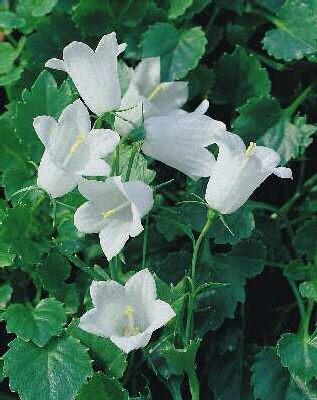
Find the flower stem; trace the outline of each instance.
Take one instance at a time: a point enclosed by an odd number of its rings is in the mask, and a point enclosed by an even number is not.
[[[147,215],[145,221],[144,236],[143,240],[142,255],[142,269],[144,269],[146,264],[146,258],[147,248],[148,238],[149,220],[149,215]]]
[[[302,93],[284,110],[284,115],[282,116],[286,119],[290,117],[295,113],[298,108],[312,92],[315,86],[315,82],[304,89]]]
[[[191,291],[188,302],[188,311],[186,328],[185,337],[185,342],[188,346],[192,335],[193,327],[193,317],[195,305],[196,295],[195,297],[196,283],[195,285],[196,277],[196,271],[198,256],[199,251],[201,243],[209,229],[215,220],[217,216],[216,210],[210,209],[208,210],[207,219],[205,225],[202,230],[197,240],[194,244],[191,268]]]
[[[133,164],[135,157],[139,152],[139,143],[134,143],[132,147],[131,155],[130,156],[126,173],[125,178],[126,183],[128,181],[129,181],[131,175]]]
[[[302,319],[302,331],[304,339],[307,340],[309,339],[309,327],[312,313],[314,305],[314,300],[310,299],[309,299],[307,308]]]

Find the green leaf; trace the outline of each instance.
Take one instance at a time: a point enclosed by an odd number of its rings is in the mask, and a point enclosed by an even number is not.
[[[163,259],[161,253],[154,261],[155,269],[160,277],[165,280],[177,284],[175,283],[179,282],[186,273],[186,271],[189,271],[191,264],[191,254],[186,251],[177,251],[179,252],[174,252],[167,254]]]
[[[17,48],[12,46],[10,43],[4,42],[0,42],[0,74],[4,74],[9,72],[12,68],[14,63],[19,56],[24,45],[25,40],[21,39]]]
[[[2,310],[6,308],[7,304],[10,300],[13,292],[12,287],[10,286],[11,285],[7,283],[0,286],[0,310]]]
[[[90,0],[80,0],[73,10],[73,18],[76,24],[86,36],[97,36],[109,33],[113,30],[125,33],[126,27],[137,27],[143,20],[149,8],[149,2],[144,2],[144,0],[127,0],[124,4],[115,0],[111,0],[106,2],[103,0],[94,0],[93,4]]]
[[[242,105],[249,99],[253,97],[266,96],[270,93],[271,84],[266,70],[261,67],[261,65],[254,55],[250,55],[242,48],[237,46],[233,53],[223,55],[218,62],[215,69],[216,78],[212,93],[212,100],[218,104],[225,104],[230,103],[234,108]]]
[[[0,13],[0,28],[7,30],[17,29],[23,27],[25,23],[24,19],[9,11],[3,11],[1,12]]]
[[[190,222],[186,216],[181,211],[174,208],[169,207],[161,210],[155,216],[156,223],[156,227],[159,233],[163,235],[166,241],[170,242],[174,241],[176,237],[181,236],[187,236],[190,240],[194,241],[194,237],[191,229]]]
[[[313,280],[315,281],[304,282],[300,284],[299,289],[302,296],[311,299],[317,300],[317,280]]]
[[[282,366],[274,348],[266,347],[256,355],[254,364],[252,368],[252,382],[254,389],[254,395],[256,399],[263,400],[312,400],[316,397],[317,391],[316,382],[307,383],[296,376],[291,377],[286,368]]]
[[[192,6],[193,2],[193,0],[170,0],[170,8],[168,12],[168,17],[171,19],[175,19],[183,15],[190,6]]]
[[[281,360],[282,365],[288,368],[291,374],[297,375],[301,378],[308,382],[308,381],[317,376],[317,338],[307,339],[302,335],[296,334],[291,334],[287,333],[282,336],[278,343],[277,350]]]
[[[276,28],[268,31],[263,40],[263,46],[268,52],[271,55],[277,59],[282,59],[286,61],[298,60],[317,51],[317,20],[316,16],[308,5],[302,2],[294,0],[295,1],[288,1],[281,7],[276,19],[272,17],[272,22],[275,24]]]
[[[41,347],[46,345],[52,336],[55,336],[60,334],[66,321],[66,314],[62,304],[52,298],[48,298],[40,301],[35,308],[21,304],[11,304],[3,314],[3,318],[7,321],[7,331],[11,333],[15,333],[18,337],[26,341],[32,340],[37,345]]]
[[[89,380],[88,384],[84,385],[76,399],[79,400],[128,400],[129,398],[127,391],[125,391],[119,381],[111,377],[105,375],[101,373],[97,373]]]
[[[45,259],[43,263],[39,267],[36,272],[36,274],[41,282],[44,288],[50,292],[55,292],[59,290],[64,281],[69,277],[71,268],[68,262],[62,255],[57,252],[51,252]]]
[[[154,180],[156,173],[155,171],[148,168],[148,163],[144,156],[139,152],[135,157],[133,162],[130,176],[130,180],[134,179],[142,181],[149,184]],[[120,167],[120,173],[122,177],[126,176],[127,171],[132,150],[132,146],[124,145],[120,147],[119,161]],[[115,157],[115,155],[112,156]]]
[[[72,92],[70,84],[66,81],[58,88],[56,82],[51,74],[44,70],[39,76],[30,90],[26,89],[22,92],[22,101],[17,104],[16,115],[14,119],[15,133],[25,148],[24,152],[36,163],[40,160],[43,152],[43,146],[36,134],[33,127],[33,119],[40,115],[48,115],[55,118],[59,117],[64,108],[74,100],[74,96]]]
[[[293,261],[286,265],[284,269],[283,270],[283,274],[287,277],[293,280],[297,281],[301,281],[310,279],[313,266],[309,264],[305,264],[300,260],[293,260]]]
[[[143,36],[143,40],[141,44],[142,50],[142,58],[160,56],[161,62],[161,72],[162,80],[167,81],[183,78],[188,72],[196,67],[200,59],[204,54],[207,41],[204,33],[200,27],[196,27],[184,30],[179,30],[169,23],[158,23],[151,26]]]
[[[216,244],[224,244],[228,243],[232,245],[239,243],[242,239],[246,239],[250,237],[255,226],[253,213],[246,205],[238,210],[234,213],[229,215],[223,216],[224,221],[227,226],[227,228],[219,217],[212,226],[209,232],[209,236],[213,237]],[[228,229],[229,227],[232,232],[232,234]]]
[[[238,302],[243,303],[245,300],[245,294],[244,287],[248,278],[252,278],[262,272],[266,262],[266,249],[262,242],[255,240],[245,240],[236,245],[229,253],[223,254],[219,253],[213,257],[209,255],[204,262],[204,269],[200,272],[205,282],[214,282],[227,284],[227,285],[201,294],[198,299],[199,300],[197,318],[197,331],[200,337],[210,330],[216,330],[223,322],[225,318],[233,318]]]
[[[60,13],[52,13],[51,15],[40,22],[35,32],[28,36],[28,39],[26,43],[26,48],[30,53],[33,62],[40,65],[42,69],[44,64],[48,59],[54,57],[60,58],[64,47],[79,37],[79,33],[69,15]]]
[[[72,338],[62,338],[53,340],[45,347],[41,348],[31,343],[27,343],[20,339],[13,340],[9,345],[10,349],[3,355],[5,375],[9,377],[10,389],[19,393],[21,400],[60,400],[73,399],[78,392],[81,386],[92,373],[91,362],[84,347],[76,340]]]
[[[306,118],[302,117],[297,117],[291,123],[287,108],[283,110],[275,98],[267,97],[252,98],[245,104],[238,109],[240,114],[233,123],[234,132],[240,135],[247,141],[256,141],[258,144],[270,147],[277,151],[281,156],[281,163],[284,164],[291,159],[298,157],[301,150],[306,148],[311,144],[312,140],[311,136],[316,132],[316,127],[306,123]]]
[[[249,99],[245,104],[238,108],[239,116],[234,121],[232,125],[234,132],[242,137],[247,142],[254,141],[258,141],[264,133],[277,123],[282,115],[282,110],[278,101],[274,98],[261,96],[256,98]]]
[[[196,372],[196,355],[202,339],[197,339],[191,341],[188,346],[183,349],[177,349],[174,347],[168,347],[162,351],[168,362],[174,367],[177,374],[181,374],[183,371],[187,374],[191,391],[192,397],[194,399],[199,399],[199,384]]]
[[[299,253],[305,255],[309,258],[314,258],[317,254],[317,244],[316,240],[317,230],[317,219],[314,218],[307,221],[297,230],[295,235],[293,239],[293,244]]]
[[[127,365],[127,355],[124,353],[108,339],[97,336],[86,332],[79,328],[78,327],[79,320],[75,320],[68,326],[67,333],[76,338],[79,339],[82,344],[89,349],[89,352],[92,358],[102,365],[103,368],[107,370],[110,374],[116,378],[122,378],[122,377]]]

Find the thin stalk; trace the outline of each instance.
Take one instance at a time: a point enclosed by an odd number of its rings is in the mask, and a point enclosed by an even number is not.
[[[134,143],[132,149],[128,164],[127,171],[126,170],[125,180],[126,182],[129,181],[131,174],[134,160],[136,155],[138,154],[139,150],[139,145],[138,143]]]
[[[146,264],[146,258],[147,250],[148,238],[149,220],[149,215],[147,215],[145,221],[144,234],[142,250],[142,269],[144,269]]]
[[[199,251],[201,243],[217,216],[217,213],[213,210],[209,208],[207,216],[207,220],[196,242],[194,243],[192,260],[191,267],[191,291],[188,302],[188,311],[186,328],[185,335],[185,340],[186,344],[189,344],[192,335],[193,327],[193,316],[195,305],[196,275],[197,263]]]
[[[302,332],[305,340],[308,340],[309,338],[309,327],[312,313],[314,306],[314,300],[310,299],[309,298],[307,309],[302,319]]]
[[[284,110],[284,115],[282,116],[286,119],[290,117],[295,113],[298,108],[306,99],[311,93],[315,87],[315,82],[304,89],[302,93]]]
[[[287,279],[287,280],[291,288],[296,301],[299,309],[300,316],[302,321],[305,319],[305,308],[303,300],[296,285],[294,281],[288,278]]]

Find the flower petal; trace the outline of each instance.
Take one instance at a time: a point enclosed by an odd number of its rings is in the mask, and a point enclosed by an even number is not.
[[[153,199],[153,191],[151,187],[143,182],[136,180],[132,180],[123,184],[125,193],[130,200],[136,207],[138,211],[141,218],[149,212],[153,205],[154,200]]]
[[[149,342],[151,338],[152,332],[153,331],[148,330],[144,332],[134,336],[111,336],[110,339],[114,344],[126,353],[129,353],[130,351],[145,347]]]
[[[293,179],[292,172],[293,171],[289,168],[283,167],[277,167],[279,168],[275,168],[273,172],[275,175],[281,178],[284,178]]]
[[[98,157],[102,158],[114,151],[116,147],[120,140],[119,135],[115,132],[109,129],[92,129],[88,136],[88,141],[90,148],[90,154]]]
[[[187,100],[188,96],[188,86],[187,82],[161,82],[157,87],[157,91],[155,94],[155,88],[153,92],[152,90],[153,95],[148,97],[149,101],[145,103],[145,117],[149,118],[156,115],[163,115],[170,114],[174,110],[183,106]]]
[[[58,121],[58,132],[53,136],[51,136],[49,148],[52,160],[59,167],[69,171],[80,173],[88,162],[90,158],[89,148],[87,142],[87,135],[90,130],[90,117],[87,109],[80,100],[77,100],[65,108]]]
[[[90,287],[90,294],[93,304],[97,308],[103,308],[108,304],[112,302],[119,304],[125,305],[126,301],[125,300],[125,287],[114,280],[108,281],[93,281]]]
[[[122,210],[113,216],[106,219],[105,224],[99,234],[101,247],[109,262],[115,255],[116,255],[120,252],[129,238],[130,229],[132,222],[132,214],[131,209]]]
[[[35,130],[38,136],[46,148],[49,145],[51,136],[57,133],[58,125],[55,119],[49,116],[39,116],[34,119],[33,124]]]
[[[59,197],[73,190],[76,186],[80,178],[80,176],[66,172],[58,168],[51,160],[48,151],[46,150],[43,155],[42,159],[39,166],[37,184],[47,192],[53,197]]]
[[[155,300],[154,305],[153,316],[154,314],[154,319],[150,327],[153,331],[160,328],[165,325],[170,320],[177,315],[169,304],[161,300]]]
[[[134,298],[138,302],[145,305],[152,305],[156,298],[156,285],[153,276],[148,269],[143,269],[135,274],[127,281],[125,285],[126,291],[128,298]]]
[[[45,64],[45,67],[53,69],[60,70],[66,72],[67,72],[67,69],[65,64],[64,61],[56,58],[51,58],[53,59],[49,59]]]
[[[194,113],[202,115],[204,115],[207,111],[209,107],[209,101],[206,99],[204,99],[200,104],[194,111]],[[225,124],[224,123],[223,126],[225,130],[226,128]]]
[[[108,338],[116,333],[115,324],[109,319],[107,314],[102,313],[95,308],[86,312],[80,319],[79,328],[89,333],[103,337]]]
[[[85,233],[99,233],[103,227],[104,223],[100,209],[91,202],[86,202],[77,209],[74,215],[74,224],[79,231]]]
[[[107,176],[111,173],[111,169],[108,163],[103,160],[99,159],[91,159],[86,165],[83,171],[82,170],[82,175],[89,176]]]
[[[215,162],[213,155],[207,149],[194,145],[188,144],[184,147],[184,141],[175,139],[172,139],[164,141],[160,139],[150,139],[145,141],[142,147],[142,151],[148,156],[160,161],[180,171],[189,176],[202,177],[207,177],[211,175]]]
[[[155,57],[151,58],[146,58],[141,60],[135,69],[132,81],[138,88],[140,94],[147,98],[155,87],[157,85],[160,83],[160,57]]]

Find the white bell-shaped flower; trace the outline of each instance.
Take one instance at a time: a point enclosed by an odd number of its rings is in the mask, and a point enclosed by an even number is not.
[[[120,135],[124,135],[130,132],[136,126],[140,126],[143,116],[145,120],[152,116],[159,115],[166,115],[181,107],[187,101],[188,93],[188,86],[187,82],[161,82],[160,72],[160,57],[146,58],[141,61],[133,72],[131,80],[128,89],[122,99],[120,109],[125,111],[118,111],[118,116],[115,120],[115,129]]]
[[[169,320],[175,316],[175,313],[169,304],[161,300],[157,300],[155,280],[147,268],[137,273],[126,282],[125,286],[121,285],[115,281],[105,281],[93,282],[90,288],[90,292],[94,308],[88,311],[81,317],[79,327],[87,332],[110,339],[114,344],[127,353],[133,350],[144,347],[149,343],[152,333],[166,324]]]
[[[76,210],[74,217],[74,224],[80,232],[87,233],[99,233],[101,247],[108,260],[119,253],[129,238],[137,236],[143,231],[143,227],[141,223],[141,218],[148,213],[153,204],[153,193],[151,188],[143,182],[135,180],[123,183],[120,176],[108,178],[105,182],[82,180],[79,184],[78,189],[89,201],[85,203]]]
[[[269,175],[274,174],[282,178],[292,178],[292,173],[291,169],[283,167],[277,167],[280,162],[280,157],[278,153],[272,149],[261,146],[257,146],[252,141],[247,149],[241,138],[237,135],[226,132],[217,142],[219,149],[218,157],[207,186],[206,195],[206,200],[210,207],[223,214],[229,214],[234,212],[243,205],[254,191]]]
[[[215,138],[223,134],[226,128],[222,122],[213,119],[203,114],[207,111],[209,103],[205,99],[194,112],[190,113],[180,110],[175,111],[169,115],[153,117],[145,121],[145,139],[141,149],[146,155],[162,162],[176,169],[193,178],[206,177],[210,176],[215,163],[215,159],[211,152],[206,148],[210,145],[215,142]]]
[[[126,44],[122,44],[118,45],[115,32],[103,36],[94,52],[89,46],[84,43],[74,41],[64,48],[63,53],[63,60],[54,58],[47,61],[45,65],[46,67],[67,72],[73,81],[80,95],[90,110],[96,114],[99,115],[119,108],[121,100],[121,93],[117,68],[117,56],[126,49]]]
[[[110,167],[102,158],[110,153],[114,150],[120,139],[118,134],[108,129],[91,129],[90,117],[87,109],[80,100],[77,100],[65,108],[58,121],[49,116],[40,116],[34,119],[34,127],[37,134],[44,145],[45,149],[38,171],[38,177],[37,184],[54,197],[59,197],[69,192],[75,188],[83,176],[104,176],[108,175],[110,171]]]

